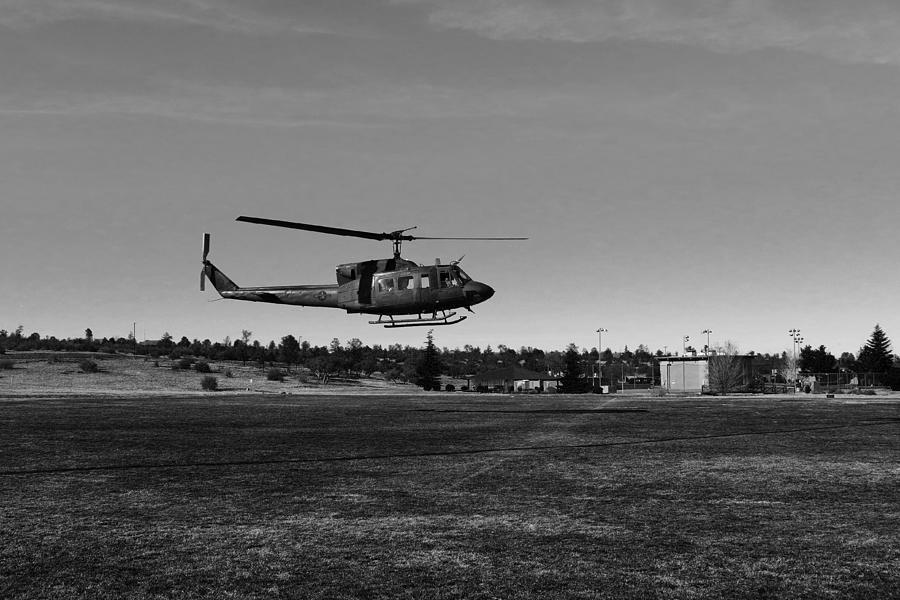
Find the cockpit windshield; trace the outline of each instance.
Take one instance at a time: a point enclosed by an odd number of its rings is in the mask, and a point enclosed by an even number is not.
[[[457,280],[459,285],[463,285],[472,280],[462,269],[455,265],[451,267],[451,272],[453,276],[453,279]]]

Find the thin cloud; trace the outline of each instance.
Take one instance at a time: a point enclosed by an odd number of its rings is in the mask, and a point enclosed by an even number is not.
[[[636,40],[679,43],[704,47],[722,52],[737,52],[772,48],[798,50],[845,62],[900,64],[900,4],[883,0],[858,0],[852,3],[840,0],[634,0],[459,0],[452,2],[433,0],[394,0],[394,5],[420,5],[429,9],[429,21],[437,27],[466,30],[495,40],[548,40],[581,43],[611,40]]]
[[[207,27],[225,31],[255,34],[262,34],[287,31],[303,33],[329,33],[320,27],[256,10],[253,3],[206,0],[0,0],[0,25],[13,29],[27,29],[44,25],[75,20],[97,20]]]
[[[503,91],[474,93],[450,88],[418,84],[399,86],[368,84],[347,87],[326,92],[294,88],[223,85],[215,86],[183,81],[172,81],[153,92],[139,95],[123,93],[62,93],[51,97],[12,93],[0,94],[0,114],[16,115],[41,114],[84,116],[105,114],[159,116],[167,118],[279,126],[301,126],[315,124],[374,127],[395,120],[519,116],[540,111],[546,103],[558,101],[556,92],[547,97],[526,97]]]

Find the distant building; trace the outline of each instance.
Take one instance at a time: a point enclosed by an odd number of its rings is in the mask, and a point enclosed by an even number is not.
[[[708,360],[706,356],[698,356],[688,355],[686,356],[665,356],[659,358],[660,382],[661,388],[672,392],[701,393],[704,387],[709,385],[708,370]]]
[[[555,390],[558,379],[550,375],[539,373],[516,365],[483,372],[468,378],[470,389],[482,391],[513,392],[539,392]]]
[[[691,393],[716,392],[710,389],[709,364],[710,359],[715,360],[716,356],[712,354],[708,357],[689,354],[684,356],[667,356],[659,358],[661,388],[673,392]],[[740,362],[736,375],[737,381],[733,383],[734,391],[745,390],[750,387],[753,377],[753,357],[748,355],[739,355],[732,357]]]

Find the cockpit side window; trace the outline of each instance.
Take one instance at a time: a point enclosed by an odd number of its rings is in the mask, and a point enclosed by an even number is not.
[[[454,287],[461,287],[471,279],[457,267],[454,266],[449,269],[443,269],[439,271],[440,286],[441,288]]]
[[[410,275],[406,276],[399,276],[397,289],[400,291],[412,289],[413,285],[413,277]]]
[[[440,270],[439,273],[440,288],[445,288],[449,287],[454,284],[450,276],[449,271],[444,270]]]

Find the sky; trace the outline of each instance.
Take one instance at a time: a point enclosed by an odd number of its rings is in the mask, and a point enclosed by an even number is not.
[[[381,232],[415,226],[421,236],[525,236],[518,242],[415,241],[404,244],[404,257],[423,263],[460,258],[468,274],[497,291],[462,324],[434,329],[437,346],[596,347],[601,326],[603,347],[681,350],[684,335],[694,345],[734,342],[742,351],[775,352],[793,348],[789,329],[800,329],[806,342],[839,353],[859,351],[877,323],[900,344],[900,279],[897,275],[900,173],[900,3],[883,0],[418,0],[0,0],[0,328],[65,337],[120,336],[236,339],[245,328],[264,344],[290,334],[316,345],[358,338],[367,344],[423,345],[426,328],[384,329],[341,311],[222,300],[198,289],[203,232],[212,234],[210,259],[240,285],[333,284],[335,264],[391,256],[390,244],[234,222],[239,214]]]

